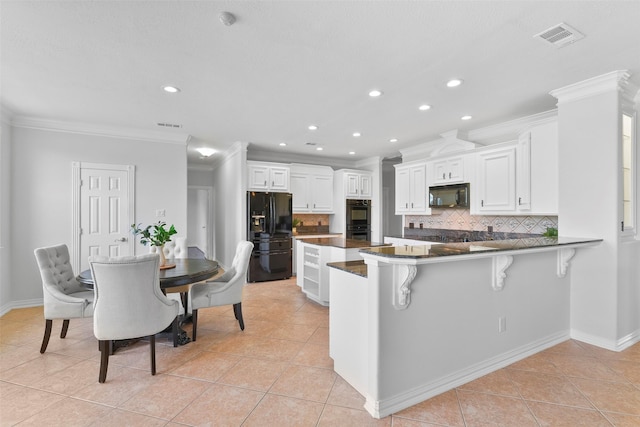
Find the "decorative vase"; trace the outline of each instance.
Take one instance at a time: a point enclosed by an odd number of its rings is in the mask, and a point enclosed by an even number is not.
[[[160,262],[159,264],[160,268],[164,267],[167,263],[166,258],[164,252],[164,245],[160,245],[162,246],[157,246],[157,251],[160,257]]]

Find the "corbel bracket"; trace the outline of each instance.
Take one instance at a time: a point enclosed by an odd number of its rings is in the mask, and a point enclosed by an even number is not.
[[[401,310],[405,309],[409,306],[410,302],[410,297],[411,291],[410,286],[416,276],[417,272],[417,266],[413,265],[404,265],[407,272],[405,279],[399,284],[394,284],[395,289],[393,293],[393,305],[396,310]]]
[[[513,256],[505,255],[499,255],[492,258],[492,288],[496,291],[501,291],[504,287],[505,284],[504,281],[506,277],[506,271],[511,265],[513,261]]]
[[[577,251],[573,248],[564,248],[557,251],[557,277],[561,278],[565,277],[570,265],[570,261],[574,256]]]

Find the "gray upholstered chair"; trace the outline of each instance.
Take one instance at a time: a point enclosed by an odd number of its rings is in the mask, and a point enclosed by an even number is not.
[[[54,319],[63,319],[60,337],[65,339],[69,325],[69,319],[91,317],[93,313],[93,290],[87,289],[78,282],[72,268],[68,248],[64,243],[57,246],[38,248],[33,251],[39,268],[43,287],[45,330],[40,352],[44,353],[48,345]]]
[[[233,308],[235,316],[239,323],[241,330],[244,330],[244,324],[241,307],[243,286],[246,284],[246,277],[249,261],[253,247],[253,243],[246,241],[242,241],[238,243],[232,265],[224,274],[213,281],[208,281],[194,285],[191,290],[192,317],[193,329],[192,340],[196,342],[197,334],[197,326],[198,310],[202,308],[233,304]]]
[[[89,258],[94,284],[95,299],[94,304],[94,334],[99,341],[101,360],[99,382],[104,383],[106,378],[111,341],[136,338],[148,336],[150,341],[151,369],[152,376],[156,374],[155,357],[155,334],[162,331],[172,323],[175,347],[178,324],[177,319],[179,302],[169,299],[161,292],[159,278],[159,257],[156,253],[137,256],[111,258],[98,256]]]

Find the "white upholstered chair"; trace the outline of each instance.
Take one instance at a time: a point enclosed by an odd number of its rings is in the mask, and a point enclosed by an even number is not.
[[[174,346],[177,346],[177,332],[178,301],[168,299],[161,291],[159,279],[159,256],[155,254],[147,254],[136,257],[132,256],[112,258],[98,256],[89,258],[94,284],[95,299],[94,304],[94,334],[99,341],[101,356],[99,383],[105,383],[110,349],[110,341],[136,338],[148,336],[150,341],[151,369],[152,376],[156,374],[155,357],[155,334],[164,330],[169,325],[173,325]]]
[[[45,330],[40,352],[44,353],[48,345],[54,319],[63,319],[60,337],[65,339],[69,324],[69,319],[91,317],[93,313],[93,301],[94,297],[93,290],[87,289],[78,282],[72,268],[68,248],[64,243],[57,246],[38,248],[33,251],[39,268],[43,287]]]
[[[171,240],[163,245],[163,250],[164,254],[167,259],[182,258],[188,258],[188,250],[187,246],[186,237],[177,237],[173,236]],[[158,253],[158,248],[154,246],[150,246],[150,253]]]
[[[188,256],[187,237],[173,236],[171,240],[163,245],[163,250],[166,260],[176,259],[187,258]],[[184,308],[189,305],[187,298],[188,293],[180,290],[171,292],[167,292],[167,296],[171,299],[176,300],[180,302],[180,315],[186,314]],[[150,246],[150,253],[158,253],[158,248],[154,246]]]
[[[241,330],[244,330],[244,324],[241,307],[243,286],[246,284],[246,277],[249,261],[253,247],[253,243],[246,241],[240,241],[237,246],[235,255],[232,264],[223,275],[217,278],[213,281],[208,281],[194,285],[191,290],[193,333],[192,340],[196,342],[197,334],[197,326],[198,310],[202,308],[233,304],[233,309],[235,316],[239,323]]]

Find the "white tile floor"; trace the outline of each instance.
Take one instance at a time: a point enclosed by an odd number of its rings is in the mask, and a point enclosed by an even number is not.
[[[99,355],[90,319],[72,320],[66,340],[53,335],[46,353],[39,353],[44,325],[41,308],[15,309],[0,319],[0,426],[138,426],[218,425],[241,426],[379,426],[409,427],[428,426],[640,426],[640,343],[618,354],[574,341],[568,341],[529,358],[381,420],[374,420],[363,408],[364,399],[333,371],[328,352],[328,309],[307,300],[292,280],[247,285],[243,305],[246,330],[240,332],[230,306],[200,310],[198,341],[178,348],[165,341],[157,343],[157,376],[150,376],[148,343],[143,341],[119,350],[111,358],[106,384],[98,384]],[[54,322],[54,332],[59,333],[60,322]]]

